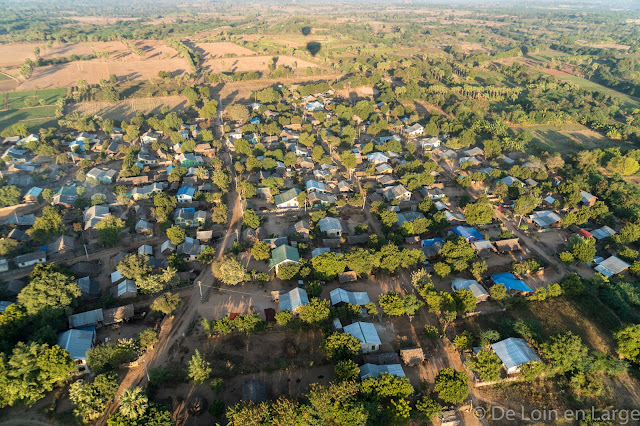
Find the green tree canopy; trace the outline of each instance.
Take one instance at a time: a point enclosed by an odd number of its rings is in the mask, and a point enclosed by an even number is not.
[[[19,303],[25,307],[29,315],[34,315],[45,310],[64,311],[81,295],[81,291],[77,284],[73,278],[59,271],[49,271],[45,274],[41,274],[31,279],[29,283],[24,287],[17,297]]]
[[[435,379],[435,389],[442,400],[448,403],[459,403],[465,400],[468,395],[468,376],[463,372],[454,370],[453,368],[446,368],[441,370],[440,370]]]

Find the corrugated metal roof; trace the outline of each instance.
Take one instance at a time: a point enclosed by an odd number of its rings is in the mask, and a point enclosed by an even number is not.
[[[284,244],[279,246],[272,250],[272,266],[276,266],[286,261],[295,262],[299,263],[300,259],[298,249],[286,244]]]
[[[86,360],[86,353],[92,346],[95,336],[95,327],[87,327],[80,329],[71,329],[62,333],[58,334],[58,346],[68,351],[73,359],[77,359]]]
[[[287,293],[280,295],[279,299],[280,309],[284,310],[295,311],[299,306],[305,305],[309,303],[307,292],[301,288],[297,287]]]
[[[591,235],[598,240],[601,240],[607,238],[616,234],[617,232],[613,229],[608,226],[602,226],[604,227],[591,231]]]
[[[367,293],[368,292],[353,292],[345,290],[341,288],[336,288],[330,292],[330,297],[332,305],[340,303],[348,303],[362,306],[371,301]]]
[[[507,291],[512,290],[520,291],[525,292],[532,292],[531,288],[524,283],[524,281],[516,279],[512,273],[499,273],[491,275],[496,284],[502,284],[506,286]]]
[[[615,256],[610,256],[595,267],[595,270],[599,272],[603,275],[609,277],[620,273],[624,271],[630,267],[630,265],[622,260]]]
[[[360,376],[363,380],[370,377],[375,378],[384,373],[388,373],[394,376],[401,377],[406,377],[402,367],[400,364],[381,365],[371,364],[365,364],[360,367]]]
[[[489,294],[483,287],[479,285],[477,281],[469,279],[459,278],[455,278],[452,282],[451,288],[455,291],[461,289],[467,289],[471,291],[477,299],[478,298],[485,297],[489,295]]]
[[[540,359],[536,353],[531,349],[524,339],[518,338],[509,338],[502,341],[492,344],[491,347],[500,359],[507,370],[519,366],[528,362],[536,361],[540,361]]]
[[[69,328],[78,328],[96,324],[103,321],[103,313],[102,309],[96,309],[94,310],[85,312],[72,315],[68,316]]]
[[[344,327],[344,331],[360,340],[364,344],[375,344],[380,345],[381,343],[380,339],[374,325],[375,324],[363,322],[356,322]]]

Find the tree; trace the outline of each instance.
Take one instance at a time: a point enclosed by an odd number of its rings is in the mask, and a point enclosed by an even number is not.
[[[447,368],[440,370],[435,379],[435,390],[438,392],[440,399],[448,403],[459,403],[465,400],[468,395],[468,376],[463,372],[454,370],[453,368]]]
[[[346,267],[346,262],[343,256],[334,252],[327,252],[315,257],[311,261],[314,271],[320,280],[331,280],[344,271]]]
[[[468,265],[476,256],[476,252],[470,244],[462,237],[456,237],[456,238],[445,241],[441,250],[441,255],[449,265],[450,264],[455,271],[461,271],[466,269]]]
[[[373,397],[376,400],[388,400],[392,398],[406,398],[415,391],[408,378],[395,376],[385,372],[376,378],[370,377],[363,380],[362,385],[362,390],[363,394]]]
[[[335,369],[336,379],[338,382],[351,381],[355,381],[359,378],[360,372],[358,365],[351,359],[340,361],[335,365]]]
[[[475,310],[477,304],[477,300],[472,291],[468,289],[463,288],[455,291],[453,296],[456,302],[458,312],[459,311],[465,313],[471,312]]]
[[[345,262],[348,269],[353,271],[360,276],[368,276],[373,270],[379,266],[377,256],[369,251],[361,248],[357,248],[350,251],[345,254],[344,257]]]
[[[571,296],[578,296],[584,293],[587,289],[586,285],[577,273],[571,273],[564,277],[560,284],[562,290],[566,295]]]
[[[87,353],[87,364],[92,371],[99,374],[116,369],[123,363],[132,361],[136,356],[131,344],[128,342],[109,342],[91,348]]]
[[[277,273],[278,278],[282,280],[290,280],[297,276],[301,268],[300,264],[296,262],[288,262],[278,266]]]
[[[254,210],[248,209],[244,211],[243,216],[243,225],[244,225],[253,229],[257,229],[260,225],[260,219]]]
[[[154,329],[148,328],[139,333],[138,338],[139,343],[141,347],[145,349],[152,348],[158,340],[158,334]]]
[[[636,242],[640,237],[640,225],[631,223],[624,226],[620,231],[620,232],[613,237],[617,243],[622,244],[626,244]]]
[[[417,298],[414,294],[407,294],[404,298],[403,302],[404,306],[405,313],[410,316],[412,316],[425,304]]]
[[[238,104],[234,104],[229,106],[225,110],[225,114],[230,120],[235,121],[242,123],[246,122],[250,117],[248,109],[244,105]]]
[[[361,348],[361,344],[359,340],[347,333],[334,332],[325,339],[321,347],[321,351],[329,360],[338,361],[352,359],[358,354]]]
[[[13,239],[5,238],[4,239],[0,239],[0,256],[8,256],[14,253],[19,244],[19,242]]]
[[[391,291],[385,294],[382,294],[379,298],[379,304],[385,314],[392,316],[402,316],[405,312],[405,308],[403,300],[401,296],[396,292]]]
[[[67,379],[70,373],[75,370],[75,366],[68,353],[57,345],[52,347],[46,344],[40,344],[33,342],[26,344],[18,341],[7,360],[4,353],[0,354],[0,381],[2,385],[2,391],[0,395],[0,407],[11,406],[18,402],[22,402],[30,406],[51,391],[56,384]]]
[[[443,278],[447,276],[451,273],[451,268],[447,263],[441,262],[437,262],[434,266],[434,271],[439,277]]]
[[[56,208],[51,206],[45,206],[42,212],[42,216],[36,218],[33,226],[26,232],[34,239],[41,242],[54,237],[64,234],[65,229],[62,223],[62,217]]]
[[[616,340],[618,346],[617,349],[618,353],[627,359],[637,364],[640,364],[640,324],[630,324],[614,332],[613,335]]]
[[[119,412],[115,413],[107,419],[107,426],[141,426],[145,425],[166,426],[175,426],[175,422],[171,417],[171,413],[168,407],[160,404],[153,403],[149,403],[146,412],[140,417],[136,419],[132,419]]]
[[[185,233],[184,229],[179,226],[173,226],[167,229],[166,232],[167,236],[170,240],[172,244],[177,246],[181,244],[185,241],[186,237],[186,233]]]
[[[507,297],[507,293],[506,286],[503,284],[495,284],[489,288],[490,296],[494,299],[498,301],[500,301]]]
[[[144,393],[142,387],[133,387],[135,388],[125,390],[120,396],[119,401],[120,403],[119,412],[124,416],[131,419],[137,419],[142,417],[148,409],[149,403],[148,398]]]
[[[539,377],[546,368],[545,364],[541,361],[533,361],[523,364],[519,367],[520,371],[520,377],[524,380],[530,382],[534,380]]]
[[[464,212],[466,222],[470,225],[482,225],[486,224],[491,223],[494,217],[495,212],[492,206],[488,204],[484,203],[477,203],[473,204],[468,204],[465,209]]]
[[[212,265],[212,272],[217,279],[228,285],[236,285],[246,280],[247,278],[247,271],[235,257],[228,255],[216,261]]]
[[[200,116],[203,118],[209,118],[207,119],[215,118],[217,114],[218,102],[215,100],[210,100],[206,102],[205,102],[203,106],[200,110]]]
[[[568,245],[569,249],[577,261],[583,263],[591,263],[596,253],[595,240],[594,238],[585,238],[578,236],[574,236],[569,238]]]
[[[556,373],[562,375],[579,369],[587,359],[588,353],[588,349],[580,337],[569,332],[553,336],[550,341],[541,345],[541,350],[547,360],[549,360],[551,369]]]
[[[176,310],[181,302],[181,298],[178,294],[174,294],[167,292],[155,299],[152,303],[150,307],[153,311],[159,312],[168,315],[172,315]]]
[[[472,274],[477,281],[481,280],[483,275],[487,270],[487,265],[485,261],[476,261],[478,262],[474,262],[471,266],[471,270],[470,270]]]
[[[69,389],[69,397],[76,407],[74,411],[76,415],[82,422],[87,423],[91,422],[99,418],[104,412],[108,404],[114,397],[118,389],[118,378],[116,373],[112,372],[107,374],[101,374],[96,376],[92,383],[79,380],[73,383]]]
[[[425,420],[431,421],[442,413],[442,406],[438,403],[432,399],[425,396],[416,402],[416,408],[422,415]]]
[[[216,204],[212,209],[212,212],[211,219],[214,223],[221,224],[225,224],[227,221],[227,215],[228,209],[226,205],[222,203],[218,203],[220,204]]]
[[[515,214],[522,216],[528,215],[530,213],[540,204],[542,200],[539,196],[531,195],[526,195],[519,197],[515,204],[513,210]]]
[[[292,321],[293,317],[292,313],[287,310],[283,310],[276,313],[275,317],[277,324],[283,326],[288,324]]]
[[[147,256],[134,253],[126,256],[117,266],[117,268],[125,278],[137,281],[143,278],[151,273],[152,269],[150,265],[148,265],[148,258]]]
[[[470,359],[468,362],[469,367],[478,374],[482,380],[487,382],[496,381],[500,378],[500,370],[502,367],[502,362],[498,356],[491,350],[481,350],[475,357]]]
[[[125,225],[124,221],[110,214],[101,219],[96,225],[98,232],[99,239],[102,245],[106,247],[114,247],[120,240],[120,235]]]
[[[212,370],[211,364],[202,357],[198,349],[196,349],[194,354],[187,364],[189,373],[188,372],[188,377],[192,379],[196,384],[201,384],[210,378]]]
[[[58,271],[53,270],[36,276],[30,280],[29,284],[23,288],[17,297],[18,302],[25,307],[29,315],[35,315],[45,310],[64,311],[81,295],[81,291],[74,279],[67,275]]]
[[[0,187],[0,207],[6,207],[16,205],[20,203],[20,199],[21,191],[17,186],[13,185],[8,185]]]
[[[251,253],[254,258],[261,261],[264,260],[269,259],[271,251],[270,244],[264,241],[258,241],[252,246]]]
[[[329,300],[322,300],[317,298],[311,300],[308,304],[300,306],[298,309],[298,316],[300,319],[302,321],[309,324],[318,324],[328,319],[330,313],[329,304]]]
[[[608,169],[623,176],[626,176],[634,174],[640,169],[640,165],[636,159],[626,156],[619,156],[611,158],[607,164]]]
[[[214,262],[216,253],[215,248],[211,246],[206,246],[200,253],[198,256],[198,261],[201,263],[206,264],[210,264]]]

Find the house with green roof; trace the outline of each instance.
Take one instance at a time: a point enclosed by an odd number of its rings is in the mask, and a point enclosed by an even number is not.
[[[276,274],[278,271],[278,267],[283,264],[290,263],[300,263],[300,258],[299,253],[297,248],[290,246],[286,244],[283,244],[272,250],[272,256],[270,260],[270,267],[275,268]]]
[[[282,208],[296,208],[300,206],[298,202],[297,197],[301,192],[301,190],[297,188],[292,188],[275,196],[273,199],[275,204],[277,208],[281,209]]]

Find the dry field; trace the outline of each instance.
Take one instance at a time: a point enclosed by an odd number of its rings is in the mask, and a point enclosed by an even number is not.
[[[268,66],[272,60],[273,56],[253,56],[249,57],[225,58],[209,59],[205,60],[203,64],[210,72],[237,72],[260,71],[268,71]],[[303,59],[287,56],[278,56],[277,64],[290,66],[294,69],[305,69],[309,67],[314,68],[318,65]]]
[[[119,18],[115,17],[88,16],[80,16],[76,17],[70,17],[70,19],[83,23],[87,24],[100,25],[108,25],[113,24],[119,21],[130,21],[135,20],[138,18],[126,17]]]
[[[223,58],[227,55],[244,56],[252,56],[257,54],[249,49],[230,42],[207,42],[205,43],[195,43],[195,49],[203,52],[203,58],[205,61],[210,59]]]
[[[92,114],[107,118],[122,120],[129,120],[139,112],[146,114],[150,113],[159,114],[162,107],[166,106],[172,111],[182,111],[187,105],[185,98],[178,95],[176,96],[169,96],[149,98],[141,98],[125,100],[114,103],[102,102],[85,102],[71,105],[69,109],[68,113],[77,112],[84,114]]]
[[[175,59],[162,59],[146,61],[118,62],[83,61],[51,66],[39,67],[34,70],[33,75],[19,86],[17,90],[45,89],[50,88],[75,86],[79,79],[84,79],[90,84],[98,84],[101,78],[108,80],[111,73],[115,74],[120,79],[138,80],[156,77],[159,70],[170,71],[175,75],[184,73],[187,69],[187,62],[179,57]]]

